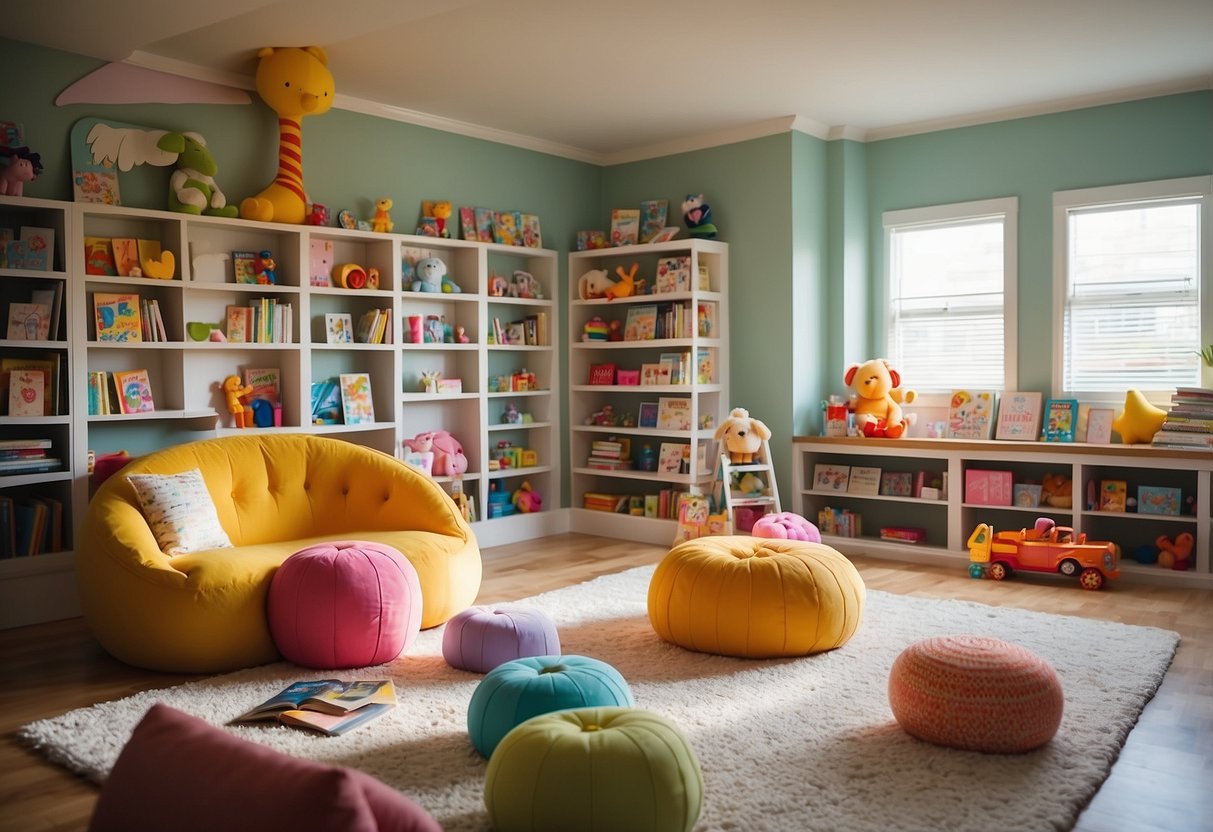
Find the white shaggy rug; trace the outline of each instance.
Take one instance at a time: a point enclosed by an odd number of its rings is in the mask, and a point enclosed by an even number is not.
[[[545,610],[558,624],[564,654],[589,655],[612,663],[630,683],[638,706],[668,716],[686,732],[703,768],[705,799],[697,830],[746,830],[1068,830],[1106,776],[1142,709],[1162,680],[1179,640],[1169,631],[952,601],[937,601],[869,591],[862,625],[849,643],[832,652],[802,659],[742,660],[693,653],[659,641],[647,621],[646,604],[651,565],[544,594],[522,602]],[[423,632],[407,655],[385,666],[338,674],[358,678],[393,677],[401,704],[384,719],[339,739],[282,727],[243,727],[229,731],[293,755],[360,768],[400,790],[428,809],[448,831],[490,829],[481,798],[486,762],[474,751],[466,733],[466,705],[481,676],[448,668],[441,656],[441,628]],[[899,729],[887,705],[887,674],[904,647],[927,636],[978,633],[1018,643],[1050,661],[1063,683],[1066,705],[1059,733],[1048,746],[1026,755],[1002,756],[944,749],[913,739]],[[331,675],[279,663],[136,695],[26,725],[18,735],[49,758],[98,782],[103,780],[132,729],[153,702],[163,702],[219,725],[298,679]]]

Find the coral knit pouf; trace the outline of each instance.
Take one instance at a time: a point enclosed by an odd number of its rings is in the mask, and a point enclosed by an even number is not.
[[[899,655],[891,669],[888,686],[889,704],[899,724],[911,735],[942,746],[991,753],[1023,753],[1050,742],[1060,725],[1064,703],[1061,685],[1050,664],[1030,651],[1011,643],[977,635],[956,635],[931,638],[912,644]]]

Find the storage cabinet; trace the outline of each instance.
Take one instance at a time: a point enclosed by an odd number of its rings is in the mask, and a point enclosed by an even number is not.
[[[726,414],[728,325],[725,309],[728,287],[728,244],[710,240],[687,239],[655,244],[576,252],[569,254],[569,386],[571,526],[576,531],[660,543],[674,540],[677,493],[691,491],[706,493],[714,475],[716,452],[714,430]],[[588,272],[601,270],[616,282],[633,271],[648,289],[666,290],[615,298],[582,299],[578,287]],[[610,462],[612,452],[628,457],[632,464]],[[669,377],[658,370],[663,362],[675,369]],[[669,277],[670,267],[675,263],[683,276]],[[652,471],[639,461],[651,453]],[[670,417],[654,424],[656,416]]]
[[[996,529],[1030,528],[1038,516],[1086,534],[1089,540],[1111,540],[1121,547],[1124,579],[1140,582],[1213,588],[1213,564],[1210,557],[1213,502],[1213,454],[1137,446],[1023,442],[797,437],[793,445],[795,510],[815,522],[824,508],[860,515],[862,531],[858,537],[823,535],[824,540],[842,551],[964,567],[968,560],[966,541],[978,523],[989,523]],[[939,499],[885,494],[857,494],[814,479],[820,466],[880,468],[882,472],[906,472],[946,478],[947,490]],[[1061,474],[1073,483],[1070,507],[1018,505],[989,505],[979,501],[1001,493],[1002,485],[990,485],[982,496],[966,487],[988,472],[1008,474],[1011,484],[1040,483],[1047,474]],[[1173,540],[1184,533],[1194,535],[1191,568],[1180,572],[1136,561],[1138,549],[1148,549],[1161,535]],[[1147,513],[1137,501],[1143,487],[1174,499],[1177,515]],[[1101,509],[1100,494],[1104,484],[1123,484],[1127,511]],[[881,529],[894,527],[922,529],[926,539],[916,542],[881,538]]]

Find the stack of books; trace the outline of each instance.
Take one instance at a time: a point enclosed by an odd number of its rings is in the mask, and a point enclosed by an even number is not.
[[[629,456],[629,449],[625,447],[625,443],[613,438],[592,441],[590,455],[587,460],[587,467],[602,470],[627,470],[633,468],[633,463]]]
[[[1152,447],[1192,450],[1213,450],[1213,388],[1179,387],[1172,396],[1171,405],[1161,428],[1152,439]]]
[[[14,439],[0,440],[0,476],[35,473],[41,473],[58,470],[62,465],[62,460],[48,456],[48,451],[52,446],[52,442],[49,438],[27,439]]]

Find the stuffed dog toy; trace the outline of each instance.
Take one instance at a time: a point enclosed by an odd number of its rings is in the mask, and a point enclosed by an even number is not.
[[[724,451],[728,453],[733,464],[749,464],[755,462],[755,458],[762,446],[762,441],[770,439],[770,431],[764,423],[750,417],[747,410],[743,408],[734,408],[728,417],[720,425],[715,432],[714,438],[720,443]]]
[[[856,424],[864,436],[894,438],[901,437],[914,418],[903,415],[900,403],[911,403],[916,397],[915,391],[901,391],[900,386],[900,375],[883,359],[873,359],[861,364],[850,365],[845,374],[843,381],[856,392],[858,398],[855,410]]]

